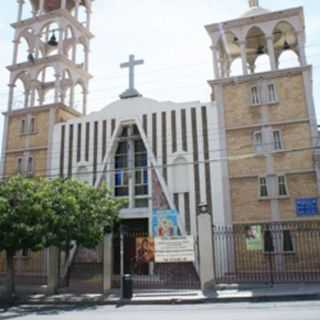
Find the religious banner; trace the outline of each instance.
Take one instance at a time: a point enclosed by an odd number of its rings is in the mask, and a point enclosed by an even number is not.
[[[148,263],[154,261],[154,256],[155,248],[154,239],[149,237],[141,237],[136,239],[136,263],[139,264],[143,264]]]
[[[156,172],[155,169],[152,169],[152,204],[153,208],[158,209],[167,209],[169,208],[169,204],[167,199],[162,189],[162,187]]]
[[[246,229],[246,246],[248,251],[262,251],[263,249],[263,240],[261,226],[257,225],[253,226],[247,226]]]
[[[177,236],[178,234],[178,229],[177,212],[178,211],[169,209],[167,210],[161,210],[155,209],[153,210],[152,219],[152,228],[153,236],[156,237],[170,237]]]
[[[172,263],[191,262],[195,262],[195,257],[194,240],[192,236],[188,236],[184,237],[160,238],[155,238],[155,263]]]

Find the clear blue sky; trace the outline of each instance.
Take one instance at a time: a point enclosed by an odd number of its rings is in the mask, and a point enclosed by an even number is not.
[[[135,53],[138,58],[144,58],[146,65],[138,68],[137,81],[137,86],[140,92],[149,97],[160,100],[186,101],[193,100],[209,101],[210,92],[207,82],[213,75],[210,49],[210,40],[203,27],[207,24],[235,18],[248,9],[247,0],[114,0],[96,0],[93,6],[92,31],[96,36],[91,46],[90,70],[94,77],[91,84],[89,103],[89,111],[98,110],[117,98],[120,93],[126,89],[128,80],[126,71],[120,70],[119,66],[120,62],[127,61],[129,53]],[[307,54],[308,62],[314,65],[314,90],[317,113],[320,118],[320,60],[320,2],[315,0],[260,0],[260,5],[273,11],[291,7],[304,6],[306,18],[307,46]],[[17,13],[16,1],[3,1],[4,3],[0,15],[0,102],[2,111],[6,109],[8,74],[4,66],[11,64],[13,31],[9,24],[15,21]],[[0,125],[1,133],[2,119]]]

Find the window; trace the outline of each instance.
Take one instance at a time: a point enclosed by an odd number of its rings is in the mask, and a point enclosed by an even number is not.
[[[270,230],[266,230],[264,233],[264,252],[266,253],[270,253],[274,252],[274,248],[272,232]]]
[[[34,167],[33,158],[31,157],[28,158],[27,169],[27,174],[28,176],[32,176],[34,173]]]
[[[267,89],[267,93],[268,101],[266,102],[270,103],[274,103],[277,102],[277,98],[276,93],[275,85],[271,83],[272,84],[268,84]]]
[[[288,230],[284,230],[283,233],[283,251],[287,253],[294,252],[294,248],[292,236],[290,231]]]
[[[35,124],[36,126],[35,119],[36,118],[31,118],[30,122],[30,126],[29,130],[30,128],[30,133],[35,133],[36,129]]]
[[[282,143],[282,137],[281,132],[280,130],[277,130],[273,131],[273,146],[274,150],[281,150],[283,148]]]
[[[287,196],[288,194],[287,188],[287,184],[286,177],[284,176],[279,176],[278,179],[278,192],[279,190],[278,195],[281,196]]]
[[[263,198],[268,197],[268,193],[267,178],[265,177],[261,177],[260,179],[259,177],[260,187],[260,197]]]
[[[17,174],[20,174],[20,176],[23,172],[23,160],[22,158],[18,158],[17,161]]]
[[[254,141],[255,151],[258,152],[262,152],[263,150],[263,139],[262,132],[260,131],[258,131],[254,133]]]
[[[23,119],[21,121],[21,134],[25,134],[26,130],[26,121],[27,120]]]
[[[253,105],[257,105],[261,104],[260,92],[258,91],[260,91],[258,87],[256,86],[255,86],[251,88],[251,104]]]

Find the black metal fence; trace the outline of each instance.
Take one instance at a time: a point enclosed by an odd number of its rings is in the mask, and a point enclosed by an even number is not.
[[[243,225],[235,225],[228,227],[213,226],[213,240],[215,255],[215,272],[217,283],[263,282],[272,283],[299,282],[311,282],[320,281],[320,222],[308,222],[286,223]]]
[[[123,236],[123,245],[124,253],[123,257],[124,263],[124,273],[132,275],[134,289],[183,289],[200,289],[200,281],[194,263],[154,263],[154,240],[148,236],[148,233],[138,232],[124,232]],[[114,262],[113,279],[113,287],[120,287],[121,260],[120,251],[120,234],[114,235],[113,242],[113,258]]]

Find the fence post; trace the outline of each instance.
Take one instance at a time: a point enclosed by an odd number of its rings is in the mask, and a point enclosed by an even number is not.
[[[202,214],[198,215],[198,225],[199,245],[200,267],[200,276],[201,286],[202,290],[215,287],[215,281],[214,258],[214,252],[212,238],[213,227],[211,221],[210,215],[206,213],[207,214]]]
[[[47,290],[49,294],[54,294],[57,292],[59,281],[59,256],[60,252],[58,248],[55,247],[51,247],[47,249],[48,254],[47,259],[48,257],[48,270],[47,268],[48,285]]]
[[[112,269],[113,264],[112,249],[112,235],[113,234],[109,233],[105,235],[104,240],[104,244],[103,248],[104,252],[103,257],[103,289],[104,293],[107,293],[112,287]]]

